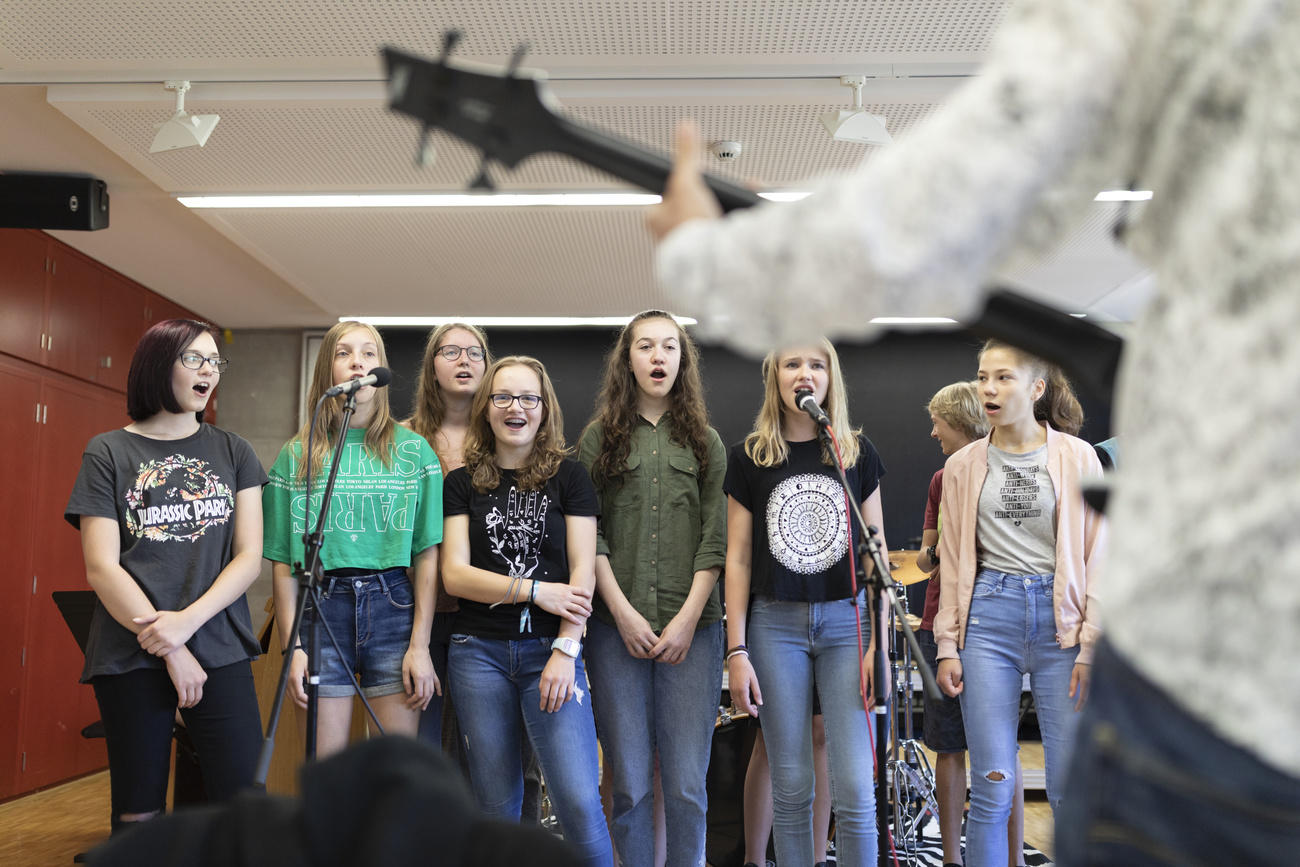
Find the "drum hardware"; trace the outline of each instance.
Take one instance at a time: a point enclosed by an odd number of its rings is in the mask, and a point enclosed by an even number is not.
[[[890,714],[890,748],[886,770],[889,783],[890,809],[895,849],[900,863],[918,865],[920,843],[924,838],[924,829],[931,817],[938,821],[938,810],[933,769],[913,730],[914,698],[913,674],[914,666],[909,643],[903,639],[903,630],[895,611],[890,609],[889,658],[895,698],[894,706],[895,712]],[[906,593],[899,593],[901,609],[911,628],[919,628],[919,620],[909,612]],[[908,558],[913,570],[917,552],[891,552],[891,557]],[[909,579],[905,583],[915,583],[915,579],[903,569],[898,569]]]

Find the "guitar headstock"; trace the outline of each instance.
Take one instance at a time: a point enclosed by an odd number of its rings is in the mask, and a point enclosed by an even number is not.
[[[520,46],[505,69],[464,61],[451,61],[450,55],[460,35],[455,31],[447,31],[441,56],[435,60],[417,57],[387,46],[383,51],[388,81],[389,107],[424,124],[419,161],[426,161],[429,130],[436,127],[482,150],[483,161],[472,188],[491,188],[486,169],[491,160],[512,169],[528,156],[544,152],[565,154],[655,193],[662,191],[673,164],[666,156],[617,135],[592,128],[558,114],[559,104],[550,92],[544,72],[520,69],[524,48]],[[705,173],[703,179],[725,210],[748,207],[760,201],[754,192],[729,181]]]
[[[449,55],[460,35],[454,31],[448,32],[442,55],[436,60],[418,57],[387,46],[383,51],[388,81],[389,106],[393,110],[417,119],[428,128],[437,127],[481,149],[485,157],[512,168],[529,155],[551,149],[546,131],[554,126],[556,103],[547,86],[545,72],[521,68],[522,45],[506,69],[467,61],[453,61]]]

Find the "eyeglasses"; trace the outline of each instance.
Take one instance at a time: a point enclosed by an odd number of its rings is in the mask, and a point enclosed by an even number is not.
[[[229,364],[229,360],[218,356],[207,357],[197,352],[188,351],[180,354],[179,359],[185,368],[193,370],[200,370],[206,361],[216,372],[221,373],[225,371]]]
[[[526,393],[518,395],[513,395],[505,393],[494,393],[489,396],[493,406],[500,409],[508,409],[514,401],[518,401],[520,408],[527,411],[537,408],[543,400],[539,395]]]
[[[471,362],[480,362],[484,360],[485,356],[485,352],[481,346],[461,346],[448,344],[439,347],[436,351],[437,354],[446,360],[452,362],[458,360],[463,352],[467,354],[468,358]]]

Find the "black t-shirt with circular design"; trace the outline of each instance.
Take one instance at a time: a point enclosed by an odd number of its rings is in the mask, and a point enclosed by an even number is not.
[[[849,572],[849,521],[844,492],[834,469],[822,462],[820,442],[814,441],[788,442],[789,456],[783,465],[760,469],[745,453],[743,441],[731,447],[723,490],[753,514],[750,595],[789,601],[824,601],[850,597],[852,590]],[[859,459],[845,474],[860,504],[875,491],[886,471],[872,443],[864,436],[859,436]],[[856,546],[859,535],[855,521],[851,542]]]

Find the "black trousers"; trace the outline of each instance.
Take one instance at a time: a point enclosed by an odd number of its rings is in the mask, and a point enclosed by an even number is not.
[[[166,670],[151,668],[93,678],[92,682],[105,730],[110,772],[113,824],[117,828],[121,814],[146,813],[165,808],[173,725],[179,697]],[[246,661],[208,670],[202,700],[194,707],[179,710],[198,756],[205,792],[210,802],[226,801],[253,781],[262,738],[261,723],[250,662]]]

